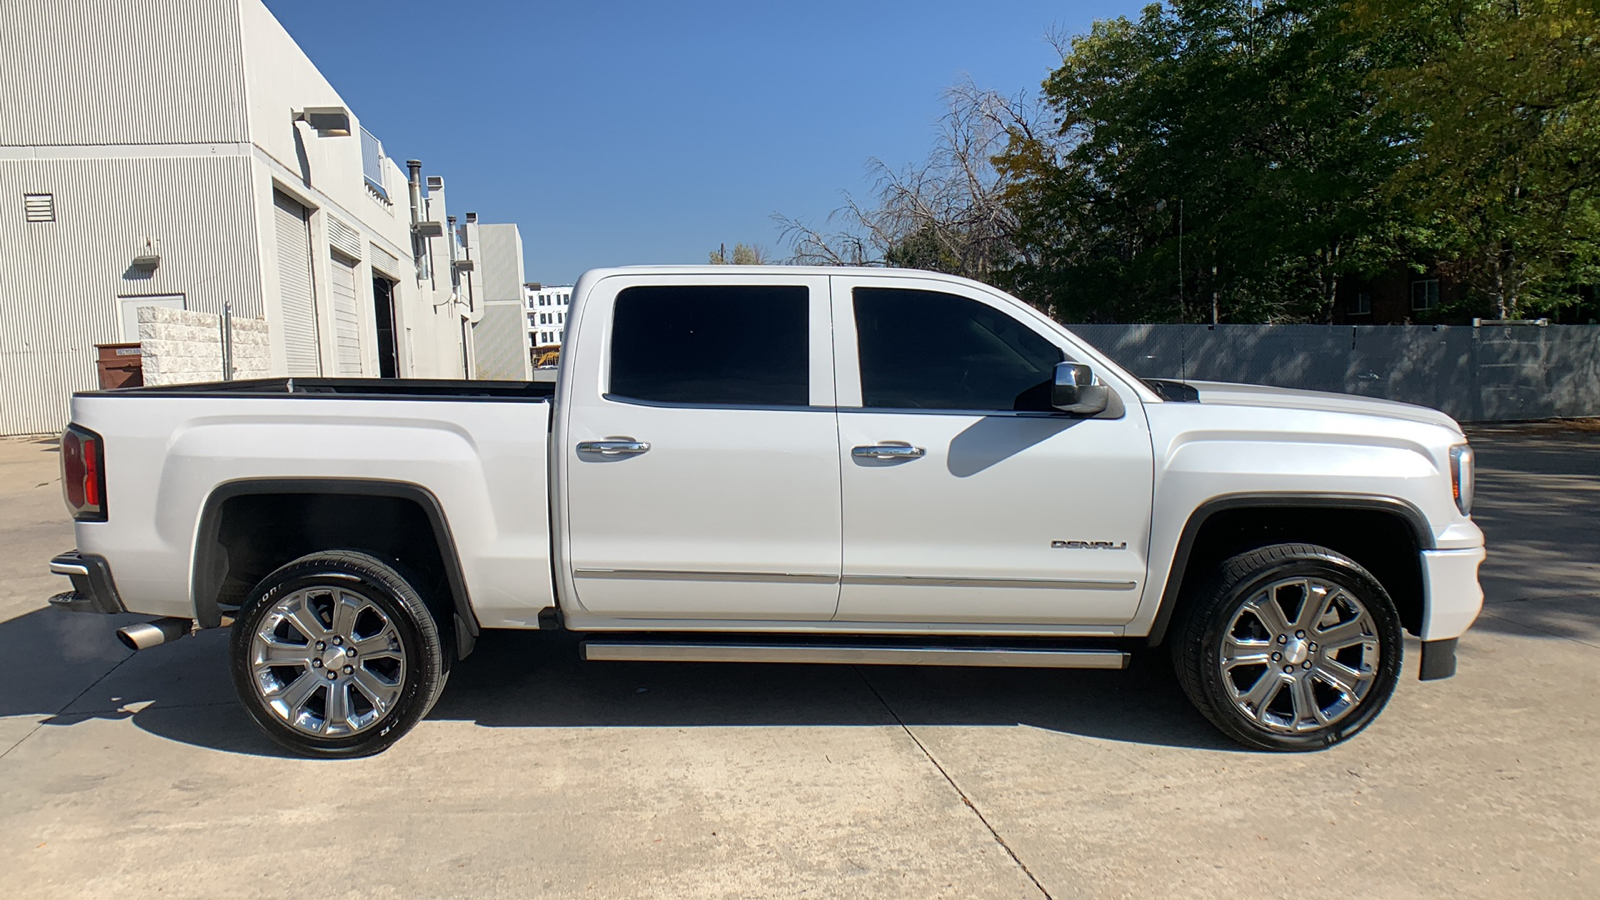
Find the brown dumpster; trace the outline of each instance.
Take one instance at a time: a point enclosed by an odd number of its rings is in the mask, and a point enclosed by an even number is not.
[[[141,345],[137,343],[115,343],[113,344],[96,344],[100,389],[108,389],[143,386]]]

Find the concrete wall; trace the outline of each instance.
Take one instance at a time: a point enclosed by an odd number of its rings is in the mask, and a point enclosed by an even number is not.
[[[153,386],[225,380],[229,376],[224,370],[224,316],[205,313],[145,306],[138,311],[138,325],[141,347],[144,385]],[[232,379],[239,380],[267,377],[272,372],[267,320],[235,317],[230,322],[232,333]]]
[[[1462,421],[1497,421],[1600,415],[1600,326],[1505,327],[1429,326],[1076,325],[1067,327],[1136,375],[1250,383],[1372,396],[1437,408]]]
[[[349,106],[259,0],[239,0],[244,70],[247,89],[249,131],[256,163],[254,186],[262,259],[275,260],[276,244],[271,196],[273,189],[285,192],[313,211],[310,224],[315,252],[313,263],[323,374],[335,374],[335,330],[329,291],[332,262],[329,249],[340,229],[331,218],[357,233],[356,248],[376,247],[402,262],[404,271],[395,288],[395,316],[402,377],[463,378],[460,320],[441,298],[436,278],[418,278],[412,259],[409,210],[405,177],[392,160],[385,159],[383,185],[387,200],[368,190],[363,175],[359,118],[352,109],[350,137],[323,137],[307,125],[293,121],[293,112],[310,106]],[[351,253],[347,246],[343,252],[356,258],[362,316],[363,375],[378,375],[376,322],[371,307],[372,260],[364,252]],[[279,294],[275,267],[264,266],[268,320],[276,320]],[[394,58],[396,90],[402,90],[410,62],[398,51]],[[275,371],[286,371],[281,334],[274,334]]]

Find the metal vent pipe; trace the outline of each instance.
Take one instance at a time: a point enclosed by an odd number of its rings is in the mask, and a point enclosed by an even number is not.
[[[418,232],[418,226],[421,221],[421,160],[407,160],[411,234],[414,266],[419,280],[423,279],[426,266],[425,261],[425,242]]]

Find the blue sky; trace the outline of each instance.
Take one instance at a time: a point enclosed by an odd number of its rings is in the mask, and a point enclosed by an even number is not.
[[[528,280],[567,284],[588,267],[623,264],[701,263],[718,243],[754,242],[779,259],[788,254],[770,217],[777,212],[821,224],[848,190],[862,197],[871,191],[864,164],[872,156],[896,166],[922,159],[930,147],[944,88],[969,75],[982,88],[1034,92],[1058,59],[1044,37],[1051,28],[1079,34],[1096,18],[1137,14],[1139,2],[922,2],[698,3],[330,2],[326,0],[264,0],[270,9],[395,159],[420,158],[427,173],[446,178],[452,214],[476,212],[487,222],[516,221],[524,239]]]

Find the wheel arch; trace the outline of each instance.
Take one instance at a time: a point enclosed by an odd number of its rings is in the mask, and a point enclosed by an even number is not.
[[[466,656],[479,632],[455,542],[443,507],[433,492],[413,483],[372,479],[324,478],[274,478],[239,480],[218,485],[205,500],[194,539],[191,584],[197,620],[202,628],[219,627],[222,617],[222,601],[255,571],[260,576],[308,551],[344,549],[387,555],[412,550],[425,557],[405,561],[439,578],[450,597],[450,609],[434,611],[439,618],[451,617],[458,656]],[[331,502],[335,502],[334,522],[319,525],[320,538],[299,542],[284,538],[277,549],[260,548],[259,558],[252,558],[242,573],[234,571],[235,546],[247,537],[258,537],[272,515],[305,516],[308,509]],[[384,513],[394,515],[375,528],[375,517]],[[420,523],[427,523],[424,535],[415,526]],[[339,546],[316,546],[328,542]]]
[[[1196,508],[1184,525],[1165,580],[1160,604],[1147,639],[1152,647],[1163,642],[1176,611],[1216,564],[1235,554],[1270,544],[1291,541],[1319,544],[1347,556],[1369,570],[1393,597],[1406,630],[1414,634],[1420,630],[1425,599],[1420,551],[1435,548],[1434,535],[1424,514],[1413,504],[1394,497],[1335,494],[1251,493],[1212,498]],[[1299,520],[1310,513],[1321,517],[1320,521]]]

